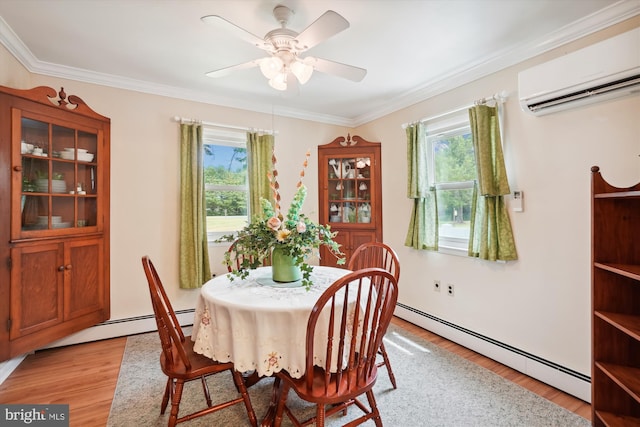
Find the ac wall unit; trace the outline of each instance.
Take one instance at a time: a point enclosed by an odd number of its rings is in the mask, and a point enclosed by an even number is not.
[[[550,61],[520,72],[518,82],[520,103],[523,110],[536,115],[542,115],[601,101],[640,92],[640,27]]]

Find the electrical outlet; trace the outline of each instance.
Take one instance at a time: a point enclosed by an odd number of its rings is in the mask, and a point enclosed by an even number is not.
[[[452,284],[448,284],[447,287],[447,291],[449,296],[454,296],[454,285]]]
[[[441,288],[441,285],[439,280],[434,280],[433,285],[433,287],[434,291],[439,292],[440,292]]]

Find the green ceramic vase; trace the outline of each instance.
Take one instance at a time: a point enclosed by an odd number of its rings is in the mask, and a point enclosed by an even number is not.
[[[276,282],[282,282],[286,283],[293,282],[300,280],[302,276],[300,268],[294,263],[294,258],[286,254],[282,248],[275,247],[272,252],[272,279]]]

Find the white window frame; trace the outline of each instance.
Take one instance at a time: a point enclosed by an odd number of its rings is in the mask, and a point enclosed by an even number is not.
[[[223,130],[210,127],[203,127],[203,145],[210,145],[227,146],[237,148],[247,148],[246,131]],[[247,180],[247,185],[242,186],[226,185],[205,184],[205,192],[210,191],[245,191],[247,194],[247,201],[249,196],[248,179]],[[210,245],[215,240],[225,235],[234,233],[239,230],[228,230],[224,231],[207,231],[207,238]],[[248,223],[251,215],[248,205],[246,222]],[[228,245],[228,243],[221,243],[221,245]]]
[[[475,181],[444,182],[440,183],[436,182],[435,175],[435,148],[433,142],[443,136],[451,137],[471,132],[470,123],[467,110],[463,110],[425,123],[426,135],[428,146],[428,164],[429,182],[433,183],[436,190],[473,189]],[[462,256],[467,256],[469,239],[456,237],[443,236],[439,232],[438,247],[438,252]]]

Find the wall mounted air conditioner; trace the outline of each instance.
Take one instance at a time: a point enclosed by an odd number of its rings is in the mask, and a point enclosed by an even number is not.
[[[520,104],[524,111],[537,115],[542,115],[626,95],[640,93],[640,28],[635,29],[523,71],[519,73],[518,79]]]

